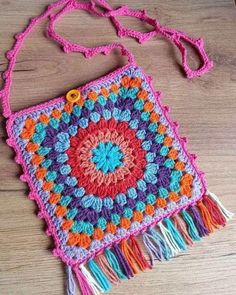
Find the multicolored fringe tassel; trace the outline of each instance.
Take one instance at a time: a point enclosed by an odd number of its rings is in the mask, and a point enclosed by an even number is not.
[[[226,209],[219,200],[217,196],[210,192],[207,192],[200,201],[186,209],[183,210],[170,217],[167,217],[157,223],[155,227],[151,227],[146,232],[142,234],[143,242],[142,247],[136,237],[132,236],[127,240],[123,240],[118,244],[113,245],[112,249],[105,249],[103,253],[94,258],[87,261],[86,265],[81,265],[67,268],[68,281],[67,286],[67,295],[75,295],[76,284],[73,277],[75,277],[82,294],[85,295],[98,295],[102,292],[109,293],[112,284],[117,284],[123,280],[129,279],[141,271],[151,268],[155,260],[164,261],[176,256],[180,252],[186,250],[188,246],[192,246],[194,242],[211,233],[216,229],[225,226],[226,222],[232,218],[233,214]],[[142,248],[148,253],[151,262],[150,264]]]

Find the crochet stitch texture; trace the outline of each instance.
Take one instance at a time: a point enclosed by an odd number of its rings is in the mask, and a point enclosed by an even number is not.
[[[126,5],[114,10],[105,0],[100,0],[83,3],[73,0],[61,0],[48,7],[42,15],[32,19],[24,32],[16,35],[16,42],[12,50],[8,51],[7,56],[9,63],[8,68],[3,75],[5,85],[0,92],[8,137],[7,143],[16,151],[16,162],[22,165],[23,173],[20,179],[28,183],[30,190],[29,197],[37,202],[39,209],[39,217],[44,218],[48,226],[47,234],[53,236],[55,243],[54,256],[59,256],[67,266],[68,280],[67,295],[75,294],[75,276],[83,295],[97,294],[111,290],[111,284],[115,284],[153,266],[154,258],[161,261],[169,259],[226,223],[232,216],[216,196],[208,191],[202,172],[197,167],[195,161],[196,156],[187,151],[186,138],[178,136],[178,123],[172,121],[168,114],[169,108],[160,103],[160,93],[153,89],[151,77],[147,76],[135,62],[133,55],[125,46],[119,43],[90,48],[69,42],[55,32],[54,27],[56,21],[67,12],[77,9],[85,10],[97,16],[110,18],[120,37],[130,36],[143,43],[159,33],[178,47],[182,56],[183,68],[188,78],[199,76],[207,72],[213,65],[205,52],[202,39],[193,39],[182,33],[162,26],[143,11],[129,9]],[[112,49],[120,49],[122,54],[127,56],[128,64],[101,78],[68,92],[60,97],[47,102],[15,113],[11,111],[9,100],[12,74],[18,53],[24,40],[38,22],[49,17],[48,36],[60,44],[65,52],[82,52],[87,58],[99,53],[109,54]],[[126,28],[118,21],[117,16],[130,16],[140,19],[153,26],[153,31],[142,33]],[[187,51],[182,41],[188,42],[196,48],[203,63],[199,69],[191,70],[187,63]],[[139,234],[143,239],[143,245],[146,249],[150,258],[150,264],[144,254],[142,247],[136,238]],[[98,11],[97,6],[103,8],[105,12]],[[60,8],[58,13],[53,12],[55,8]]]
[[[123,71],[104,79],[102,83],[97,82],[81,91],[81,98],[75,103],[67,102],[64,97],[41,106],[33,111],[26,111],[23,115],[16,118],[9,127],[18,145],[24,150],[23,159],[33,180],[33,184],[46,208],[47,212],[55,225],[62,249],[69,259],[75,259],[79,261],[92,257],[93,253],[104,248],[104,244],[111,243],[130,236],[134,232],[139,231],[156,221],[199,199],[206,190],[200,173],[183,146],[184,141],[176,136],[175,127],[168,120],[166,111],[155,100],[155,94],[151,88],[148,80],[139,68],[131,66],[126,66]]]

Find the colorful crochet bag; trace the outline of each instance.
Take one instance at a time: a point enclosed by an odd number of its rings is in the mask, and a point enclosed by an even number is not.
[[[141,43],[157,35],[162,35],[175,44],[181,52],[183,68],[188,78],[199,76],[207,72],[213,65],[205,52],[202,39],[193,39],[180,32],[162,26],[143,11],[129,9],[126,5],[114,10],[105,0],[80,3],[76,0],[62,0],[49,6],[43,14],[32,19],[24,31],[15,36],[16,41],[13,47],[7,54],[9,65],[3,76],[4,86],[0,93],[9,138],[7,142],[16,152],[16,162],[22,166],[23,174],[19,179],[28,183],[30,190],[29,198],[35,200],[39,208],[39,217],[44,218],[48,226],[47,233],[53,237],[55,244],[53,255],[59,257],[67,265],[68,275],[67,293],[73,295],[75,291],[75,278],[83,295],[109,291],[112,285],[124,279],[129,279],[139,272],[152,267],[154,260],[164,261],[169,259],[220,227],[225,225],[233,214],[226,210],[216,196],[208,191],[202,172],[196,166],[195,157],[186,150],[186,139],[180,137],[177,130],[178,124],[171,121],[168,115],[168,108],[160,103],[160,93],[154,91],[151,80],[135,62],[134,57],[124,45],[117,43],[91,48],[72,43],[57,34],[54,29],[55,22],[64,14],[75,9],[87,11],[94,15],[109,18],[117,30],[119,37],[129,36],[135,38]],[[47,35],[60,44],[65,52],[81,52],[88,58],[100,53],[107,54],[115,48],[120,49],[122,54],[127,56],[128,64],[107,75],[45,103],[16,112],[11,111],[9,101],[12,74],[18,53],[24,41],[33,28],[41,21],[49,18]],[[145,22],[153,27],[151,31],[143,33],[124,27],[117,18],[119,16],[132,16]],[[203,65],[197,70],[190,69],[187,63],[187,52],[183,42],[188,43],[197,49]],[[150,264],[144,252],[145,248],[150,258]]]

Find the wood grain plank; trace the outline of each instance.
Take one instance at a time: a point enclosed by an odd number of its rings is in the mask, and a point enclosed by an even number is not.
[[[65,16],[57,26],[57,30],[69,39],[90,46],[115,41],[125,43],[134,53],[138,64],[149,74],[154,77],[154,87],[164,92],[163,103],[171,106],[171,117],[181,123],[180,133],[189,138],[189,150],[199,155],[198,162],[201,169],[206,172],[206,176],[210,189],[219,195],[227,207],[236,212],[235,192],[236,162],[235,152],[236,148],[236,83],[236,40],[235,36],[236,13],[234,0],[182,0],[176,1],[130,0],[125,3],[134,8],[146,8],[151,15],[159,19],[162,24],[187,32],[192,36],[200,36],[204,38],[207,50],[214,61],[214,69],[205,76],[189,81],[184,78],[179,68],[179,52],[163,38],[156,38],[141,46],[132,39],[120,39],[115,36],[115,31],[106,19],[93,19],[84,13],[76,12]],[[4,130],[5,120],[0,117],[0,264],[0,294],[7,295],[32,294],[36,295],[49,294],[55,295],[64,294],[64,269],[62,263],[51,256],[52,240],[44,234],[45,224],[36,217],[37,208],[34,203],[26,199],[27,187],[17,179],[22,170],[13,162],[14,154],[4,142],[7,137]],[[153,294],[178,295],[221,294],[232,295],[236,294],[236,283],[234,279],[236,272],[236,232],[235,221],[231,221],[229,225],[169,262],[162,264],[158,263],[154,269],[118,286],[113,288],[111,294]],[[120,57],[117,52],[108,57],[98,56],[88,61],[78,54],[63,54],[56,44],[44,38],[46,23],[42,23],[33,33],[23,48],[17,61],[11,99],[13,110],[18,110],[50,99],[64,93],[69,89],[92,80],[124,64],[126,60]],[[39,14],[48,3],[48,0],[32,1],[28,0],[16,1],[0,0],[0,72],[4,71],[7,63],[3,53],[13,44],[13,35],[24,27],[30,17]],[[123,24],[142,30],[148,29],[137,21],[122,18]],[[197,66],[195,56],[191,50],[190,65]],[[110,2],[116,6],[125,2],[115,0]]]

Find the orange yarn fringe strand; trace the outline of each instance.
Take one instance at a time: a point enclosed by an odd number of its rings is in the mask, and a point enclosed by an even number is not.
[[[163,261],[168,260],[180,252],[186,249],[186,246],[192,246],[194,242],[211,233],[215,230],[225,225],[228,220],[232,218],[233,214],[226,209],[219,200],[217,196],[208,191],[196,204],[171,216],[162,220],[154,227],[148,229],[143,235],[143,242],[141,247],[141,241],[132,235],[128,240],[122,240],[118,245],[114,245],[109,249],[105,249],[103,253],[98,255],[93,259],[88,260],[86,265],[79,265],[72,268],[68,267],[67,272],[68,276],[67,285],[67,295],[75,295],[75,277],[80,288],[82,295],[98,295],[102,292],[109,292],[112,284],[118,284],[124,279],[128,279],[139,273],[151,268],[153,264],[149,262],[148,255],[152,261],[157,260]]]

